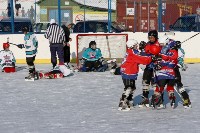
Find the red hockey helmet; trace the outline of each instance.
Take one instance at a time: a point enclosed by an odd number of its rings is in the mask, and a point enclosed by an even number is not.
[[[3,43],[3,49],[9,48],[10,47],[9,43]]]
[[[160,53],[161,49],[161,47],[160,46],[152,45],[154,46],[150,46],[149,52],[154,55],[158,55]]]

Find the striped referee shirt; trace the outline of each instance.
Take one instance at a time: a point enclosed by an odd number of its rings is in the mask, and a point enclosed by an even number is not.
[[[49,39],[50,44],[56,44],[65,42],[65,34],[63,28],[58,25],[54,23],[55,24],[51,24],[48,28],[46,33],[44,34],[45,38]]]

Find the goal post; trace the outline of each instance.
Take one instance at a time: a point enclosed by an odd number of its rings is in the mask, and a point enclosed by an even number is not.
[[[97,45],[97,49],[98,48],[101,50],[102,56],[103,57],[106,59],[115,59],[119,60],[123,58],[126,52],[126,43],[128,39],[128,34],[122,34],[112,33],[105,34],[107,33],[98,34],[100,33],[94,33],[92,34],[79,34],[76,36],[77,44],[77,63],[79,63],[79,59],[83,58],[82,57],[82,55],[86,48],[90,47],[89,46],[90,41],[95,41]]]

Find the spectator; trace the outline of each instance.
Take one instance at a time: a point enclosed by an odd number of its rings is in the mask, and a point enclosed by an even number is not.
[[[64,25],[62,25],[62,27],[65,33],[65,38],[66,42],[65,40],[64,51],[64,61],[65,65],[69,67],[70,57],[70,46],[69,42],[73,41],[72,40],[70,37],[70,30],[72,26],[70,23],[67,27]]]
[[[22,13],[22,17],[25,17],[25,11],[23,6],[21,12]]]
[[[30,13],[30,19],[33,20],[34,20],[34,11],[33,6],[31,6]]]
[[[6,10],[7,10],[7,16],[10,17],[11,17],[11,7],[9,2],[8,5],[8,6]]]

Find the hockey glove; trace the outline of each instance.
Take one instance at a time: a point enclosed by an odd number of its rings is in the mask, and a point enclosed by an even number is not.
[[[25,44],[18,44],[17,47],[21,49],[26,47],[23,45]]]
[[[146,42],[142,41],[139,43],[139,50],[143,50],[145,48],[146,44]]]
[[[185,70],[189,67],[185,64],[183,64],[181,68],[182,70],[183,71],[187,71]]]
[[[152,62],[161,61],[162,59],[163,58],[159,55],[153,55],[151,56]]]

